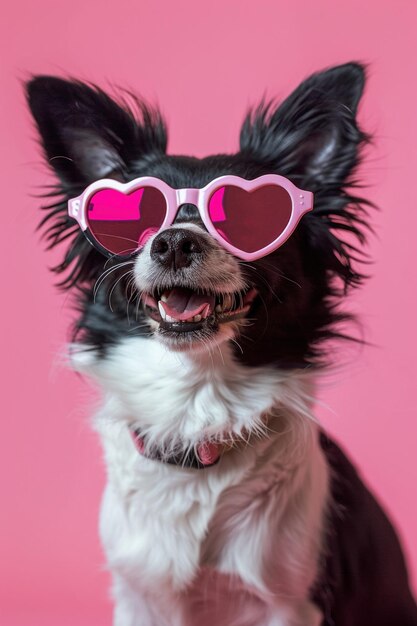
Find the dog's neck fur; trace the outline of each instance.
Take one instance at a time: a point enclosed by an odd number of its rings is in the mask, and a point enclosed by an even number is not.
[[[132,338],[114,346],[105,359],[95,357],[95,352],[81,347],[72,349],[72,361],[75,369],[89,374],[99,382],[105,392],[105,411],[112,422],[140,428],[153,445],[169,444],[173,441],[192,445],[204,439],[222,441],[222,437],[246,437],[256,436],[270,440],[283,436],[280,431],[290,431],[298,448],[305,437],[301,434],[310,431],[315,420],[311,411],[314,387],[312,373],[304,371],[287,371],[266,367],[253,368],[241,365],[234,359],[230,345],[224,344],[210,352],[178,353],[169,350],[158,342],[140,338]],[[282,424],[271,423],[279,418]],[[253,448],[254,442],[251,438],[248,442]]]
[[[175,623],[175,618],[164,616],[163,596],[172,612],[172,596],[181,597],[178,620],[189,614],[190,624],[197,614],[198,599],[207,594],[214,575],[229,577],[228,588],[233,591],[232,579],[243,582],[246,611],[254,611],[260,600],[263,613],[281,604],[288,610],[287,596],[294,598],[294,611],[301,610],[317,572],[327,491],[327,471],[317,440],[317,426],[311,414],[312,378],[303,372],[288,373],[266,368],[247,368],[235,362],[227,346],[208,354],[189,355],[172,353],[155,341],[137,338],[115,346],[107,358],[95,360],[93,354],[81,350],[74,353],[75,367],[93,375],[105,389],[105,401],[94,422],[102,438],[108,467],[109,483],[104,500],[102,534],[111,567],[134,587],[148,594],[158,593],[154,600],[158,624]],[[147,430],[148,436],[156,441],[178,437],[191,443],[221,430],[252,433],[246,445],[240,445],[225,454],[217,465],[203,471],[187,470],[147,459],[138,454],[129,435],[128,425],[133,423]],[[221,626],[228,623],[218,616],[229,614],[221,607],[220,593],[209,614]],[[257,612],[255,623],[262,623]]]

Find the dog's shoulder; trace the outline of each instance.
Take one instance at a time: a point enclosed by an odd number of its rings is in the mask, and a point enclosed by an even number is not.
[[[409,589],[406,565],[392,524],[362,480],[357,470],[336,442],[323,432],[320,436],[320,443],[330,470],[330,497],[327,521],[327,533],[320,576],[314,590],[314,599],[326,617],[325,626],[343,626],[354,623],[358,626],[417,626],[417,612]]]

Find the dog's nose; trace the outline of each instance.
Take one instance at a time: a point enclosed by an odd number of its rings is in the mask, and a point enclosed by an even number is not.
[[[203,237],[197,233],[186,229],[166,229],[156,236],[151,246],[150,255],[152,259],[167,268],[179,269],[187,267],[202,255],[206,246]]]

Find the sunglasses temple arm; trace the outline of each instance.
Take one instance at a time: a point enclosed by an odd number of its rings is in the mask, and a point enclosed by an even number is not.
[[[83,222],[81,211],[81,196],[68,200],[68,215],[72,218],[76,220],[80,226],[82,230],[86,230],[86,226]]]
[[[312,211],[314,207],[314,196],[313,192],[306,191],[302,190],[301,194],[297,194],[297,199],[296,206],[297,214],[300,218],[305,214]]]
[[[306,192],[305,194],[306,210],[308,211],[312,211],[314,207],[314,194],[311,192]]]

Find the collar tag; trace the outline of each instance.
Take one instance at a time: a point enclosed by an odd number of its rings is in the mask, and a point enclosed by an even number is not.
[[[200,469],[204,469],[217,464],[221,456],[221,449],[220,445],[213,442],[205,442],[198,445],[193,449],[183,452],[176,453],[170,456],[164,455],[162,451],[155,449],[147,453],[145,452],[146,448],[145,438],[141,433],[139,429],[130,428],[132,439],[138,452],[142,455],[152,460],[157,460],[168,464],[175,465],[185,468]]]

